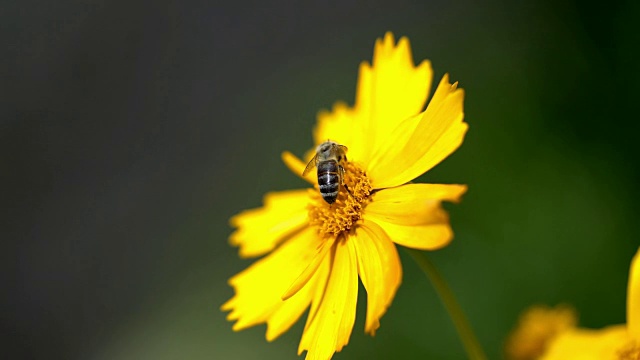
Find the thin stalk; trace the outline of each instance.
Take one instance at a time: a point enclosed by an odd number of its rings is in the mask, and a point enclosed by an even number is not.
[[[444,305],[456,329],[470,360],[486,360],[487,358],[482,349],[468,321],[454,295],[450,288],[437,269],[434,265],[428,258],[425,252],[409,248],[405,248],[414,260],[428,277]]]

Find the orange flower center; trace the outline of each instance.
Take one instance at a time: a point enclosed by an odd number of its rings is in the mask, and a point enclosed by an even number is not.
[[[630,342],[618,353],[619,357],[620,360],[640,360],[640,343],[636,342]]]
[[[343,164],[344,168],[343,184],[340,185],[338,196],[333,204],[328,204],[322,197],[316,184],[311,203],[308,207],[309,211],[309,221],[311,226],[317,226],[321,235],[335,236],[345,231],[349,231],[356,222],[361,218],[362,212],[366,205],[370,200],[372,189],[369,179],[364,171],[357,165],[351,162],[347,162]]]

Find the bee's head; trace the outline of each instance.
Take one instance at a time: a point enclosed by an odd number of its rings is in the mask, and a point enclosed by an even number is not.
[[[334,150],[337,145],[336,143],[329,140],[327,140],[318,146],[317,151],[317,153],[325,157],[330,155]]]

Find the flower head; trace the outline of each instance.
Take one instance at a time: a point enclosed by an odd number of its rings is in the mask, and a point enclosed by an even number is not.
[[[367,291],[366,333],[374,335],[401,282],[402,270],[395,244],[426,250],[435,250],[448,244],[453,237],[446,212],[441,207],[441,201],[457,202],[466,190],[466,185],[418,184],[409,182],[435,166],[461,145],[468,126],[463,121],[463,91],[444,76],[425,110],[432,78],[431,65],[427,60],[414,67],[408,40],[402,37],[396,45],[392,33],[388,33],[376,41],[372,65],[364,61],[360,66],[356,101],[353,107],[338,102],[331,111],[320,112],[314,134],[316,146],[328,140],[346,147],[346,159],[339,159],[329,177],[339,176],[338,194],[332,204],[322,198],[316,172],[304,172],[307,163],[288,152],[283,153],[283,161],[296,175],[303,176],[314,188],[271,193],[265,196],[263,207],[242,212],[231,219],[231,224],[238,229],[230,236],[230,242],[238,247],[241,257],[265,256],[229,280],[237,293],[221,307],[229,312],[227,320],[235,320],[234,331],[263,323],[267,324],[266,339],[271,341],[289,329],[309,306],[310,308],[298,352],[307,351],[307,359],[328,359],[347,344],[354,324],[359,278]],[[310,161],[317,152],[311,150],[305,158]]]
[[[505,350],[508,359],[513,360],[533,360],[537,359],[546,351],[550,341],[557,335],[567,330],[575,328],[577,321],[577,315],[574,309],[565,305],[559,305],[553,308],[539,305],[530,308],[520,316],[516,329],[511,335],[506,343]]]
[[[530,333],[532,328],[544,328],[549,330],[545,336],[537,336],[537,339],[544,339],[544,343],[538,347],[534,356],[525,357],[530,359],[551,360],[577,359],[584,360],[640,360],[640,248],[632,260],[629,274],[627,300],[627,324],[609,326],[602,329],[595,330],[575,327],[574,320],[568,319],[566,312],[564,316],[565,321],[558,321],[560,312],[556,310],[555,323],[562,326],[546,327],[541,323],[549,323],[549,319],[541,322],[539,318],[531,315],[531,310],[522,318],[527,318],[531,321],[521,321],[519,326],[512,336],[508,345],[508,349],[521,349],[530,348],[532,338],[517,336],[517,334]],[[525,359],[516,355],[520,353],[507,350],[508,359]],[[534,355],[531,351],[529,355]]]

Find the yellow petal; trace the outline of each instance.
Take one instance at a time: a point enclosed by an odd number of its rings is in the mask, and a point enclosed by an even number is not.
[[[414,66],[409,41],[404,37],[396,43],[392,33],[388,32],[383,38],[376,41],[372,65],[366,62],[360,64],[355,106],[351,109],[341,103],[335,105],[332,112],[323,112],[319,114],[317,126],[314,133],[316,145],[330,139],[347,146],[349,150],[347,157],[366,168],[370,157],[380,144],[385,143],[389,132],[397,127],[398,123],[418,113],[423,109],[429,94],[433,74],[430,62],[425,60],[418,67]]]
[[[539,305],[533,306],[520,315],[517,326],[509,336],[505,344],[505,358],[511,360],[526,360],[537,359],[544,354],[550,342],[555,339],[558,335],[566,331],[570,331],[576,329],[577,317],[576,311],[571,307],[562,304],[554,307],[549,307]]]
[[[227,320],[237,320],[232,329],[238,331],[262,323],[268,324],[267,339],[272,340],[287,330],[301,315],[310,303],[313,294],[314,286],[308,286],[302,289],[287,301],[281,299],[282,294],[306,267],[312,259],[320,242],[314,230],[309,228],[302,231],[286,241],[269,255],[256,262],[248,268],[229,279],[229,283],[235,290],[235,296],[221,306],[221,310],[226,311],[232,310],[227,316]]]
[[[355,108],[358,114],[363,120],[364,137],[369,147],[369,153],[375,152],[379,145],[385,142],[389,132],[393,130],[399,122],[420,112],[424,107],[431,87],[432,73],[430,61],[424,61],[415,68],[408,39],[404,37],[400,39],[396,45],[392,33],[388,32],[383,38],[376,41],[372,66],[365,63],[361,65]],[[363,159],[365,167],[367,159]]]
[[[600,330],[593,330],[579,329],[567,331],[560,334],[550,343],[545,355],[540,358],[540,360],[620,360],[619,351],[624,347],[627,340],[627,334],[625,326],[611,326]]]
[[[448,244],[453,239],[453,233],[449,224],[448,215],[441,207],[441,200],[459,201],[460,197],[466,190],[466,185],[424,184],[408,184],[400,187],[384,189],[376,193],[372,202],[368,204],[363,215],[363,219],[377,223],[387,234],[392,241],[400,245],[423,250],[435,250]]]
[[[421,225],[446,223],[448,220],[448,216],[441,206],[441,201],[445,201],[458,202],[467,189],[467,185],[447,184],[408,184],[402,186],[380,190],[374,194],[373,201],[366,207],[365,212],[385,221],[400,225]]]
[[[367,312],[365,326],[365,332],[373,336],[380,325],[379,319],[383,316],[391,303],[401,282],[402,276],[402,269],[400,260],[395,246],[384,231],[377,224],[370,222],[365,222],[357,228],[355,236],[350,236],[349,241],[354,242],[358,261],[358,271],[361,280],[367,292]]]
[[[368,149],[363,134],[361,121],[359,121],[354,109],[349,107],[343,102],[337,102],[333,107],[332,111],[322,111],[318,113],[316,126],[313,133],[316,146],[325,141],[330,140],[348,147],[347,158],[351,160],[362,159]]]
[[[325,288],[318,286],[302,337],[299,347],[299,354],[307,350],[306,360],[325,360],[331,358],[335,351],[339,351],[348,343],[354,323],[355,317],[358,286],[357,260],[353,243],[343,238],[337,240],[325,262],[329,262],[331,269]]]
[[[240,247],[239,253],[241,257],[254,257],[262,255],[270,251],[288,236],[303,227],[308,221],[308,212],[306,208],[309,200],[307,190],[290,190],[292,191],[272,192],[264,196],[264,207],[244,211],[231,218],[231,225],[238,229],[231,234],[229,240],[231,244]]]
[[[289,287],[282,296],[282,300],[286,300],[302,289],[316,272],[323,260],[327,257],[328,253],[332,248],[335,241],[335,237],[329,237],[324,240],[317,251],[316,254],[311,262]]]
[[[450,84],[446,74],[442,80],[427,108],[420,116],[413,117],[401,122],[393,129],[389,130],[378,150],[369,163],[368,172],[373,187],[377,189],[391,187],[406,183],[421,175],[436,165],[458,148],[461,144],[468,127],[463,121],[463,102],[464,94],[463,90],[457,88],[457,84]]]
[[[317,296],[318,289],[324,290],[329,272],[328,262],[322,266],[318,267],[315,272],[305,286],[285,301],[282,307],[272,314],[268,321],[267,327],[266,338],[268,341],[272,341],[285,332],[296,322],[311,302],[314,296]]]
[[[307,162],[304,162],[290,152],[286,151],[282,153],[282,159],[285,164],[293,173],[302,178],[308,182],[313,185],[317,183],[317,173],[313,171],[310,172],[305,176],[302,175],[307,164]]]
[[[627,324],[630,337],[640,342],[640,247],[631,263],[629,275],[627,297]]]
[[[375,222],[385,231],[390,239],[395,243],[407,247],[423,250],[435,250],[446,246],[453,238],[453,232],[447,221],[439,224],[417,225],[400,225],[388,222],[374,215],[367,215],[366,212],[362,219]]]

